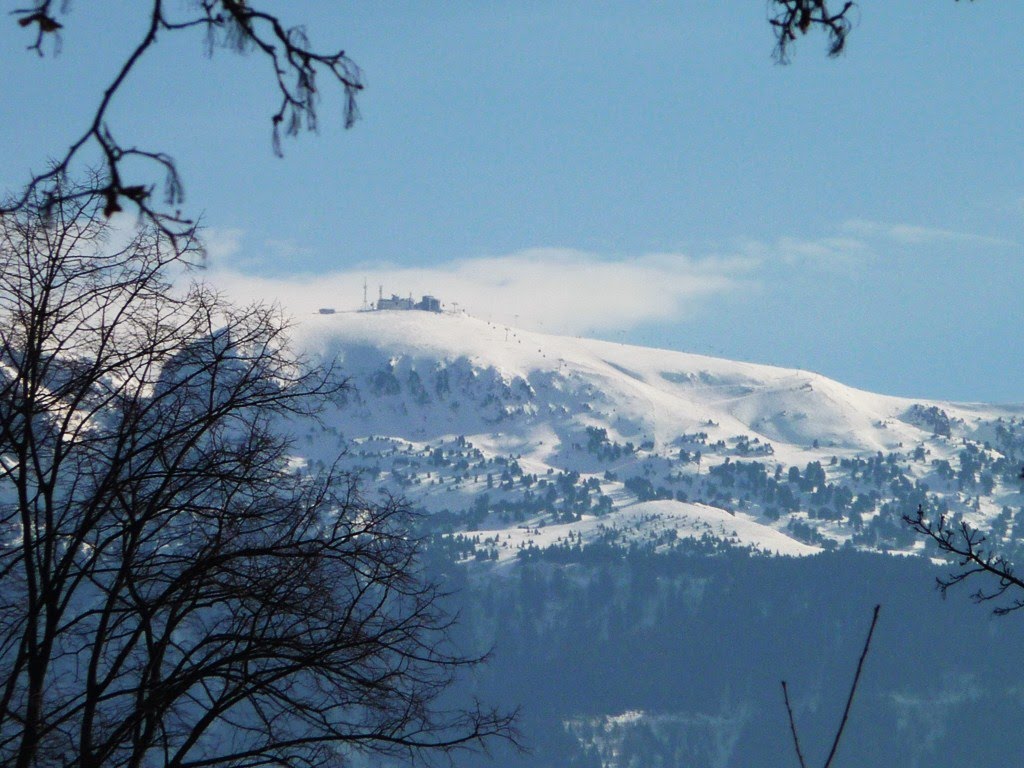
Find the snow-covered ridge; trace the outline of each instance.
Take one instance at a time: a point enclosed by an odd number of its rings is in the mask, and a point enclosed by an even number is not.
[[[333,423],[346,440],[355,440],[364,466],[384,485],[397,482],[406,494],[427,510],[467,511],[487,492],[492,513],[506,501],[504,514],[477,514],[482,529],[528,524],[508,504],[527,495],[527,511],[543,507],[536,499],[540,478],[575,472],[586,493],[617,510],[673,495],[673,501],[704,502],[771,531],[738,537],[776,551],[807,551],[780,545],[776,537],[798,531],[809,544],[820,544],[819,533],[839,543],[853,536],[856,526],[877,514],[888,493],[881,482],[871,510],[861,501],[857,515],[844,522],[858,498],[870,492],[854,463],[886,457],[890,466],[899,465],[907,503],[914,486],[924,482],[931,492],[982,517],[992,517],[1014,489],[1000,477],[983,479],[986,493],[950,479],[942,460],[955,472],[964,444],[983,453],[974,480],[990,465],[998,476],[1010,459],[1023,408],[915,400],[864,392],[811,372],[516,329],[463,315],[386,311],[318,316],[302,323],[300,341],[308,350],[338,362],[354,386]],[[815,462],[827,468],[821,486],[846,484],[829,521],[820,523],[810,503],[832,504],[831,496],[811,485],[776,509],[770,490],[763,504],[749,494],[729,493],[729,462],[760,462],[771,483],[781,488],[780,472]],[[433,454],[436,471],[424,470],[413,458]],[[577,522],[564,515],[561,521],[586,532],[582,511]],[[496,458],[515,462],[485,471]],[[444,466],[460,464],[459,474],[446,474]],[[717,467],[722,478],[701,479]]]

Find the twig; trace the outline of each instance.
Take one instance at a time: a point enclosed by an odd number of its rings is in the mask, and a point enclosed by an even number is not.
[[[850,712],[851,707],[859,682],[864,662],[868,653],[875,628],[878,620],[880,605],[875,605],[872,620],[858,664],[844,712],[830,752],[823,768],[829,768],[835,755]]]
[[[792,709],[788,695],[788,690],[786,681],[781,681],[791,732],[795,749],[798,759],[801,768],[806,768],[806,764],[801,749],[796,728]]]
[[[845,707],[829,753],[823,768],[830,768],[843,734],[858,686],[864,663],[870,648],[880,609],[880,605],[876,605],[874,609],[871,624],[861,653]],[[806,763],[800,745],[792,707],[788,694],[787,682],[782,680],[781,684],[792,737],[800,768],[807,768]]]

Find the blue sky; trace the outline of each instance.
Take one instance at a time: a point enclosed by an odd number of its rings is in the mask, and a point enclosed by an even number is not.
[[[276,106],[264,61],[220,51],[205,60],[200,38],[164,39],[121,93],[111,124],[123,141],[172,153],[186,181],[186,211],[203,217],[211,246],[210,278],[245,296],[277,298],[299,314],[323,305],[354,309],[361,302],[363,279],[397,293],[434,293],[475,313],[536,328],[816,370],[849,384],[885,393],[967,400],[1024,401],[1024,357],[1019,352],[1024,271],[1024,4],[863,0],[846,55],[828,60],[820,35],[800,40],[790,66],[774,65],[764,2],[640,2],[273,3],[290,22],[305,22],[314,44],[344,47],[366,73],[361,122],[344,132],[341,93],[324,93],[320,132],[287,142],[283,161],[271,153],[269,117]],[[9,15],[0,27],[6,97],[0,105],[0,185],[11,190],[73,139],[142,22],[133,3],[110,0],[100,5],[72,3],[60,57],[35,58]]]

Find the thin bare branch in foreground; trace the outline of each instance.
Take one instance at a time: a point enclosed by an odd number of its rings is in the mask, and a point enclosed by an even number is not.
[[[869,651],[880,610],[880,605],[876,605],[873,612],[873,616],[863,648],[859,658],[855,673],[841,719],[836,731],[830,751],[824,763],[822,768],[830,768],[836,754],[843,735],[858,687],[865,660]],[[800,768],[806,768],[806,763],[801,748],[786,681],[781,682],[792,737]]]

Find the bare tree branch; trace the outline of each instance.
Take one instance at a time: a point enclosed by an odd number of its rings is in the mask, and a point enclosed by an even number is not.
[[[871,623],[858,663],[844,711],[831,748],[823,768],[829,768],[834,758],[848,719],[849,714],[859,683],[864,663],[868,653],[875,628],[877,624],[880,609],[880,605],[876,605],[874,609]]]
[[[787,712],[789,726],[800,768],[806,768],[806,763],[801,749],[793,712],[788,693],[788,687],[786,681],[782,681],[781,684],[783,692],[785,705]]]
[[[846,703],[829,752],[822,768],[830,768],[840,744],[858,687],[864,663],[869,651],[880,610],[880,605],[876,605],[873,611],[873,617],[858,662]],[[801,768],[806,768],[806,763],[801,749],[786,681],[782,681],[781,685],[783,690],[785,704],[788,716],[791,734],[798,759]]]
[[[857,5],[851,0],[843,0],[841,7],[837,12],[830,11],[828,0],[769,0],[769,22],[776,36],[776,46],[773,57],[780,63],[787,63],[790,59],[790,46],[797,40],[798,34],[803,35],[816,28],[825,31],[829,37],[828,56],[835,57],[842,53],[845,48],[846,39],[853,26],[850,16]],[[833,1],[832,6],[839,5]]]
[[[98,152],[104,168],[94,184],[75,187],[73,194],[86,199],[102,196],[107,217],[131,204],[145,221],[159,230],[171,243],[192,238],[192,221],[179,210],[184,200],[184,187],[173,158],[161,151],[139,148],[119,139],[107,121],[111,106],[140,61],[163,35],[195,29],[205,30],[206,49],[210,55],[218,46],[240,53],[256,52],[268,63],[281,103],[271,117],[274,153],[282,155],[281,135],[294,136],[303,130],[316,131],[321,77],[333,82],[344,92],[344,125],[349,129],[359,116],[355,98],[363,86],[361,70],[343,51],[323,51],[312,47],[302,26],[286,26],[279,17],[243,0],[197,0],[183,16],[174,16],[163,0],[149,0],[143,5],[148,21],[145,32],[104,91],[88,124],[64,155],[52,161],[48,169],[33,176],[21,196],[0,205],[0,215],[23,210],[29,203],[39,205],[46,215],[68,197],[68,175],[81,170],[76,164],[90,147]],[[66,0],[56,7],[54,0],[36,0],[31,6],[13,11],[19,25],[36,33],[30,48],[42,57],[46,38],[57,40],[64,25],[58,18],[69,14]],[[127,160],[140,160],[164,178],[162,195],[155,199],[152,181],[126,177]]]
[[[960,517],[948,520],[943,514],[934,520],[928,518],[923,506],[919,506],[914,516],[903,515],[903,521],[917,533],[934,543],[940,552],[952,557],[959,568],[943,577],[937,577],[936,585],[944,597],[950,588],[982,574],[990,577],[988,583],[995,586],[982,586],[970,596],[977,603],[998,602],[1010,595],[1024,593],[1024,580],[1017,576],[1012,562],[989,543],[988,537]],[[995,615],[1004,615],[1024,607],[1024,597],[1014,597],[993,607]]]
[[[768,19],[776,38],[776,45],[772,55],[779,64],[789,63],[791,56],[791,48],[800,35],[804,35],[815,29],[823,31],[828,35],[828,56],[836,57],[845,51],[847,38],[854,26],[853,14],[857,11],[857,4],[850,0],[776,0],[768,0]]]

